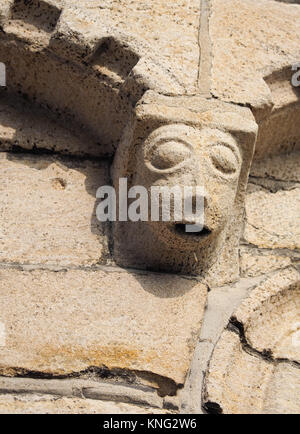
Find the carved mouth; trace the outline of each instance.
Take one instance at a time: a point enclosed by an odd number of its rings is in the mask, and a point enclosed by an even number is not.
[[[179,223],[175,224],[175,232],[181,235],[191,236],[201,238],[208,237],[212,232],[208,227],[204,226],[202,230],[197,232],[188,232],[186,231],[186,227],[187,223]]]

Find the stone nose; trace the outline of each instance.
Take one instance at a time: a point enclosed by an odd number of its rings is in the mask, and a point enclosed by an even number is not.
[[[191,208],[193,212],[194,213],[197,207],[201,206],[205,209],[208,205],[209,201],[209,195],[205,188],[201,186],[195,185],[197,186],[185,187],[184,190],[184,196],[183,194],[184,205]]]
[[[204,224],[205,216],[205,210],[207,206],[208,200],[208,196],[202,188],[201,191],[194,192],[194,195],[191,191],[188,195],[184,194],[183,201],[183,217],[181,223],[187,225],[191,225]],[[192,190],[196,190],[196,188]]]

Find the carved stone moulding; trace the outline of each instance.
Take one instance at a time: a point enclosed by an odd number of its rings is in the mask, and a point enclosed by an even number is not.
[[[169,94],[179,94],[184,92],[182,87],[175,78],[161,67],[151,54],[152,50],[142,40],[122,34],[111,27],[107,28],[96,13],[94,18],[82,8],[75,6],[63,8],[63,2],[41,1],[38,14],[36,1],[23,1],[0,2],[1,29],[3,29],[0,40],[0,61],[6,65],[7,73],[7,90],[0,99],[5,99],[8,93],[23,96],[32,102],[47,108],[79,135],[85,131],[81,154],[85,154],[85,142],[94,142],[94,149],[87,150],[94,155],[100,156],[113,154],[116,148],[134,105],[148,88]]]
[[[223,333],[213,353],[206,375],[206,380],[204,394],[204,407],[208,412],[217,413],[298,413],[300,406],[300,324],[299,320],[300,308],[300,273],[291,267],[275,274],[261,285],[253,290],[249,298],[244,301],[232,317],[228,327]]]

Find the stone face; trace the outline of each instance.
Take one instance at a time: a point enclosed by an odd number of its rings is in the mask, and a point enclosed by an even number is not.
[[[107,242],[103,230],[95,215],[96,199],[96,192],[99,186],[108,184],[108,167],[105,161],[100,162],[78,161],[68,161],[52,157],[1,153],[0,158],[0,188],[1,194],[0,215],[1,219],[0,240],[0,262],[5,263],[62,265],[91,265],[108,260]]]
[[[17,372],[35,371],[55,375],[63,375],[80,372],[92,367],[105,367],[111,370],[141,371],[148,373],[156,387],[160,375],[178,384],[183,383],[188,369],[201,324],[206,298],[206,288],[195,281],[174,276],[150,274],[136,274],[127,272],[80,270],[54,272],[37,270],[33,271],[20,271],[10,268],[1,270],[0,289],[1,304],[7,306],[1,315],[1,321],[4,328],[5,342],[0,355],[1,374],[13,375]]]
[[[152,188],[174,188],[181,193],[180,206],[184,203],[184,188],[192,186],[188,196],[190,200],[202,195],[204,203],[204,230],[197,233],[185,233],[186,226],[199,223],[194,215],[186,215],[181,210],[179,218],[171,213],[168,221],[153,222],[152,211],[148,215],[148,221],[136,222],[117,220],[114,226],[114,253],[117,263],[123,266],[135,267],[202,275],[214,283],[223,283],[234,280],[238,273],[238,260],[237,256],[243,210],[243,201],[256,133],[256,127],[251,113],[247,110],[214,101],[207,101],[201,98],[176,98],[159,97],[149,91],[138,106],[136,112],[136,117],[120,145],[115,158],[113,170],[113,179],[116,192],[120,191],[119,183],[121,178],[129,179],[128,188],[141,185],[146,189],[149,206],[155,204],[158,208],[163,209],[158,199],[153,198]],[[198,193],[192,187],[196,185],[204,190]],[[118,208],[123,205],[119,201]]]
[[[161,414],[167,412],[163,410],[140,407],[123,403],[118,403],[114,402],[75,398],[58,397],[52,397],[45,395],[33,395],[26,394],[22,395],[0,395],[0,414]]]

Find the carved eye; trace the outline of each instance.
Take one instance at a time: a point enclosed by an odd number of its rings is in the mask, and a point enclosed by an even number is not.
[[[211,154],[211,159],[214,166],[217,170],[224,174],[228,175],[232,175],[236,173],[239,169],[239,160],[237,156],[231,148],[227,146],[222,144],[217,144],[219,145],[214,146]]]
[[[186,144],[175,141],[170,140],[170,141],[159,144],[152,149],[147,159],[155,169],[164,170],[170,169],[178,165],[191,156],[191,150]]]

